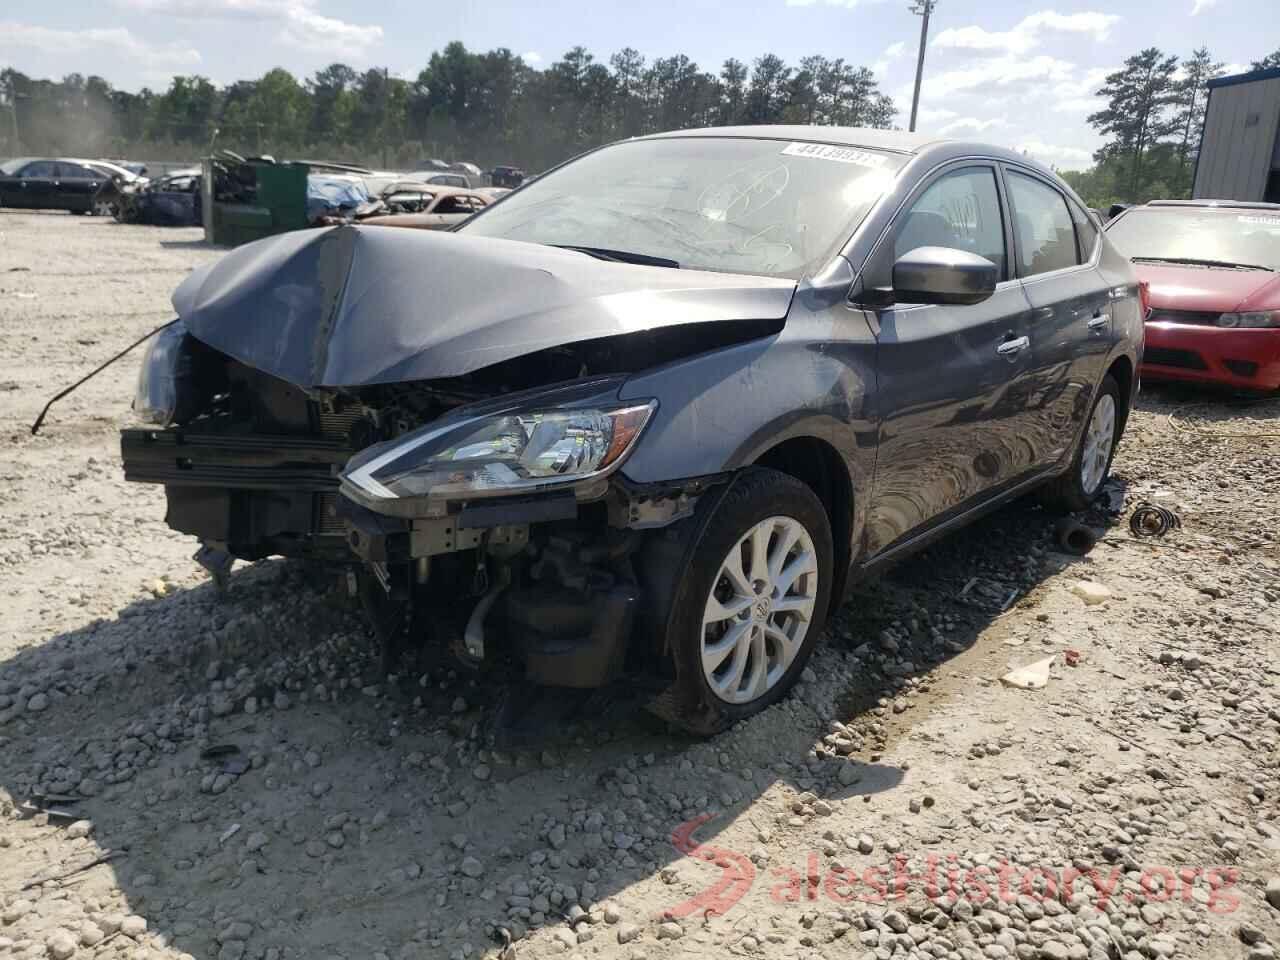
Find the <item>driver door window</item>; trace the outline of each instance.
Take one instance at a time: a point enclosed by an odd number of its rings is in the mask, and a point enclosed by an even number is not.
[[[930,185],[902,216],[894,242],[894,260],[919,247],[932,246],[959,249],[985,257],[997,266],[1000,281],[1008,279],[1005,236],[994,169],[989,167],[969,167],[946,174]]]

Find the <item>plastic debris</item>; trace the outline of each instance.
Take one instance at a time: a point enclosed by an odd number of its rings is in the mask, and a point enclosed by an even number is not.
[[[1032,690],[1041,689],[1047,686],[1050,675],[1050,668],[1056,657],[1051,656],[1014,670],[1001,677],[1000,682],[1006,686],[1022,689]]]
[[[1112,593],[1106,586],[1090,581],[1075,581],[1069,587],[1070,592],[1083,600],[1085,604],[1090,606],[1100,604],[1112,597]]]

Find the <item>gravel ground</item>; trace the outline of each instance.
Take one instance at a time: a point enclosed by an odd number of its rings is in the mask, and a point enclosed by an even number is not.
[[[677,737],[622,696],[597,697],[582,721],[521,751],[496,751],[488,740],[499,692],[447,670],[379,677],[368,632],[323,571],[279,560],[237,567],[228,596],[218,597],[190,558],[194,545],[165,528],[161,490],[122,482],[116,430],[128,420],[136,353],[61,403],[38,438],[26,429],[48,395],[169,316],[168,294],[189,268],[219,256],[193,230],[129,227],[90,218],[0,212],[0,511],[0,957],[434,958],[903,957],[1082,960],[1182,957],[1271,959],[1280,940],[1280,672],[1279,401],[1252,404],[1146,387],[1119,456],[1109,494],[1116,509],[1089,516],[1104,540],[1084,559],[1054,551],[1051,516],[1019,503],[859,589],[846,603],[794,697],[706,744]],[[1158,541],[1134,541],[1124,519],[1138,500],[1156,499],[1181,513],[1183,528]],[[1053,656],[1048,686],[1028,691],[1000,684],[1003,673]]]

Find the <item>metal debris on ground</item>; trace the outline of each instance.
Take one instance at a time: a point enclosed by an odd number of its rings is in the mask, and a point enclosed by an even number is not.
[[[1143,502],[1134,509],[1130,519],[1130,530],[1135,537],[1163,537],[1171,530],[1181,528],[1181,518],[1169,508],[1147,502]]]

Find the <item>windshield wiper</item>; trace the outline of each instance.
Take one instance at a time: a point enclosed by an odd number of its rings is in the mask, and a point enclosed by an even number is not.
[[[1130,258],[1135,261],[1180,264],[1237,269],[1260,270],[1274,273],[1274,269],[1269,266],[1207,259],[1142,256]]]
[[[679,268],[680,264],[674,260],[640,253],[597,247],[563,244],[551,244],[555,247],[580,252],[601,260],[668,268]]]

